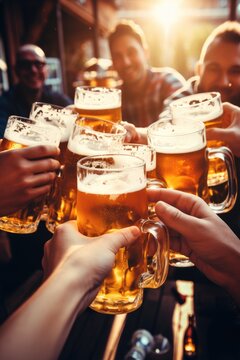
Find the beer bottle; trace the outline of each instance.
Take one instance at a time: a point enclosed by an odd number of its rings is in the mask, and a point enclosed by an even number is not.
[[[195,319],[194,315],[188,315],[188,325],[186,329],[184,334],[183,351],[183,360],[197,360],[197,348],[198,344],[197,337],[197,333],[195,325]]]

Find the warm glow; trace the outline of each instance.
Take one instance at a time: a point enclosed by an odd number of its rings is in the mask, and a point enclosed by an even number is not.
[[[168,31],[173,24],[181,17],[181,13],[180,4],[179,0],[171,1],[167,0],[162,3],[162,4],[157,6],[152,10],[154,18],[160,23],[161,23],[166,31]]]

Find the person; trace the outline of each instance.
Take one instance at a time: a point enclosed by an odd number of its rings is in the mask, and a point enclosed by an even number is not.
[[[32,103],[37,101],[42,102],[59,105],[64,107],[72,103],[72,101],[68,96],[50,89],[44,84],[47,77],[47,67],[45,53],[40,47],[32,44],[26,44],[19,47],[16,56],[15,72],[19,82],[7,91],[3,92],[0,98],[0,137],[4,136],[3,135],[9,115],[17,115],[25,117],[29,117]]]
[[[113,233],[93,238],[89,238],[78,233],[76,221],[63,223],[58,227],[51,240],[46,243],[43,260],[43,267],[45,275],[45,280],[32,296],[6,320],[0,328],[0,348],[1,360],[14,359],[57,359],[74,322],[76,318],[94,299],[103,280],[114,265],[116,252],[122,247],[131,245],[140,235],[139,229],[134,226],[119,230]]]
[[[26,148],[2,151],[0,153],[0,166],[1,170],[0,183],[1,192],[0,201],[0,216],[7,215],[27,206],[30,201],[40,196],[45,195],[49,192],[52,185],[56,177],[56,171],[60,168],[60,164],[56,157],[58,156],[60,151],[57,147],[48,145],[39,145]]]
[[[202,47],[199,60],[198,61],[195,68],[195,75],[188,80],[185,86],[179,89],[168,98],[165,102],[165,108],[172,101],[185,96],[197,93],[215,91],[220,92],[221,96],[222,102],[229,102],[240,107],[240,24],[236,21],[226,21],[215,28],[205,41]]]
[[[130,122],[139,127],[145,127],[157,120],[160,113],[163,109],[163,101],[174,92],[185,84],[185,80],[182,75],[172,68],[151,68],[148,63],[148,55],[147,44],[142,30],[139,25],[129,20],[122,20],[117,25],[113,32],[109,36],[109,45],[114,68],[118,73],[122,81],[121,89],[122,91],[122,110],[123,120]]]
[[[200,198],[190,194],[168,189],[152,189],[148,199],[153,202],[157,202],[155,210],[159,218],[167,225],[170,232],[170,245],[173,250],[178,251],[189,257],[196,267],[209,281],[199,280],[194,282],[194,310],[196,318],[198,341],[198,359],[203,360],[211,359],[226,360],[234,360],[239,358],[240,354],[239,338],[240,334],[240,289],[239,285],[240,277],[240,240],[224,221],[220,217],[213,213],[206,203]]]
[[[240,141],[240,107],[236,106],[229,103],[223,103],[223,115],[221,116],[222,128],[215,127],[207,130],[207,136],[208,140],[220,140],[224,142],[231,150],[236,157],[240,157],[240,145],[239,147]]]
[[[203,199],[191,194],[176,190],[161,188],[163,189],[152,189],[148,190],[148,197],[150,201],[156,202],[155,211],[160,220],[164,222],[170,231],[174,231],[170,236],[170,247],[174,250],[188,256],[193,263],[210,279],[227,290],[240,306],[240,289],[239,285],[240,279],[240,271],[238,271],[240,262],[240,240],[232,231],[209,207]]]

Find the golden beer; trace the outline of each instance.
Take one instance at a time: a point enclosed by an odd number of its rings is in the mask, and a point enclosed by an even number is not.
[[[139,220],[147,217],[148,213],[146,186],[146,179],[144,167],[144,163],[141,159],[125,155],[111,155],[107,156],[98,156],[86,157],[78,162],[78,184],[77,207],[77,221],[79,231],[85,235],[93,237],[112,232],[119,229],[136,224]],[[137,309],[142,304],[143,291],[141,287],[146,287],[143,282],[140,286],[140,280],[143,273],[146,273],[148,264],[147,262],[148,256],[149,246],[146,235],[143,234],[133,245],[127,248],[121,248],[116,255],[114,267],[107,277],[104,281],[100,290],[90,307],[99,312],[114,314],[129,312]],[[163,242],[161,252],[162,266],[158,287],[163,282],[166,276],[166,271],[167,243]],[[156,287],[150,285],[152,284],[148,280],[148,287]],[[161,233],[166,241],[165,233]],[[152,226],[154,222],[150,223]]]
[[[49,144],[58,146],[60,139],[60,132],[52,126],[41,127],[37,126],[35,121],[25,118],[14,116],[10,116],[7,125],[4,135],[4,137],[0,145],[0,151],[18,149],[40,144],[45,145]],[[36,232],[45,200],[45,197],[42,196],[31,201],[26,208],[20,210],[12,214],[0,218],[0,229],[8,232],[17,233],[31,233]]]
[[[223,111],[220,92],[208,92],[204,93],[201,93],[190,95],[174,101],[170,105],[170,107],[175,124],[183,119],[188,119],[192,121],[198,120],[204,122],[206,128],[221,127],[223,126],[221,118]],[[212,203],[219,203],[219,199],[225,199],[226,195],[228,179],[227,170],[225,164],[218,158],[214,158],[209,163],[208,183],[210,199]],[[225,142],[218,140],[207,140],[207,146],[211,148],[216,147],[223,146]],[[224,174],[225,179],[223,182],[223,175]],[[224,193],[220,193],[222,189]],[[220,185],[225,183],[225,186]]]
[[[117,123],[122,120],[121,107],[121,90],[117,89],[113,89],[101,87],[77,87],[75,91],[74,106],[75,111],[82,117],[92,117],[99,118],[113,122]]]
[[[208,163],[208,159],[206,149],[206,145],[204,147],[196,151],[185,153],[170,153],[168,154],[160,152],[160,149],[157,150],[157,161],[156,170],[157,178],[162,179],[166,182],[168,188],[179,190],[199,196],[208,202],[208,189],[207,185]]]
[[[77,191],[77,180],[76,165],[79,160],[85,156],[109,153],[112,149],[119,148],[124,140],[127,131],[120,125],[100,119],[86,118],[82,118],[77,120],[72,133],[69,139],[65,156],[65,165],[61,176],[56,181],[53,193],[52,192],[46,225],[49,231],[54,232],[56,226],[69,220],[75,220],[77,217],[76,207]]]
[[[236,200],[236,186],[237,182],[235,169],[232,154],[229,149],[224,147],[214,148],[206,148],[206,132],[204,123],[195,121],[188,121],[179,123],[165,122],[161,120],[149,126],[148,132],[148,136],[150,143],[156,149],[157,157],[156,172],[159,179],[166,183],[166,187],[194,194],[205,200],[213,210],[217,213],[227,212],[233,207]],[[208,185],[209,180],[216,172],[211,173],[211,169],[209,169],[209,160],[215,163],[216,159],[224,163],[225,168],[228,163],[227,171],[228,177],[228,190],[223,202],[217,202],[216,194],[214,194],[216,202],[212,202]],[[187,262],[187,258],[183,261],[183,255],[178,257],[179,254],[171,252],[170,264],[176,266],[190,266],[191,263]],[[222,174],[218,168],[217,174]]]

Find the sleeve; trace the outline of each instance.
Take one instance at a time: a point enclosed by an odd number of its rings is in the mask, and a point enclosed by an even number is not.
[[[4,96],[6,95],[2,95],[0,98],[0,138],[3,138],[4,133],[5,129],[8,119],[9,116],[12,115],[12,107],[10,101]]]

